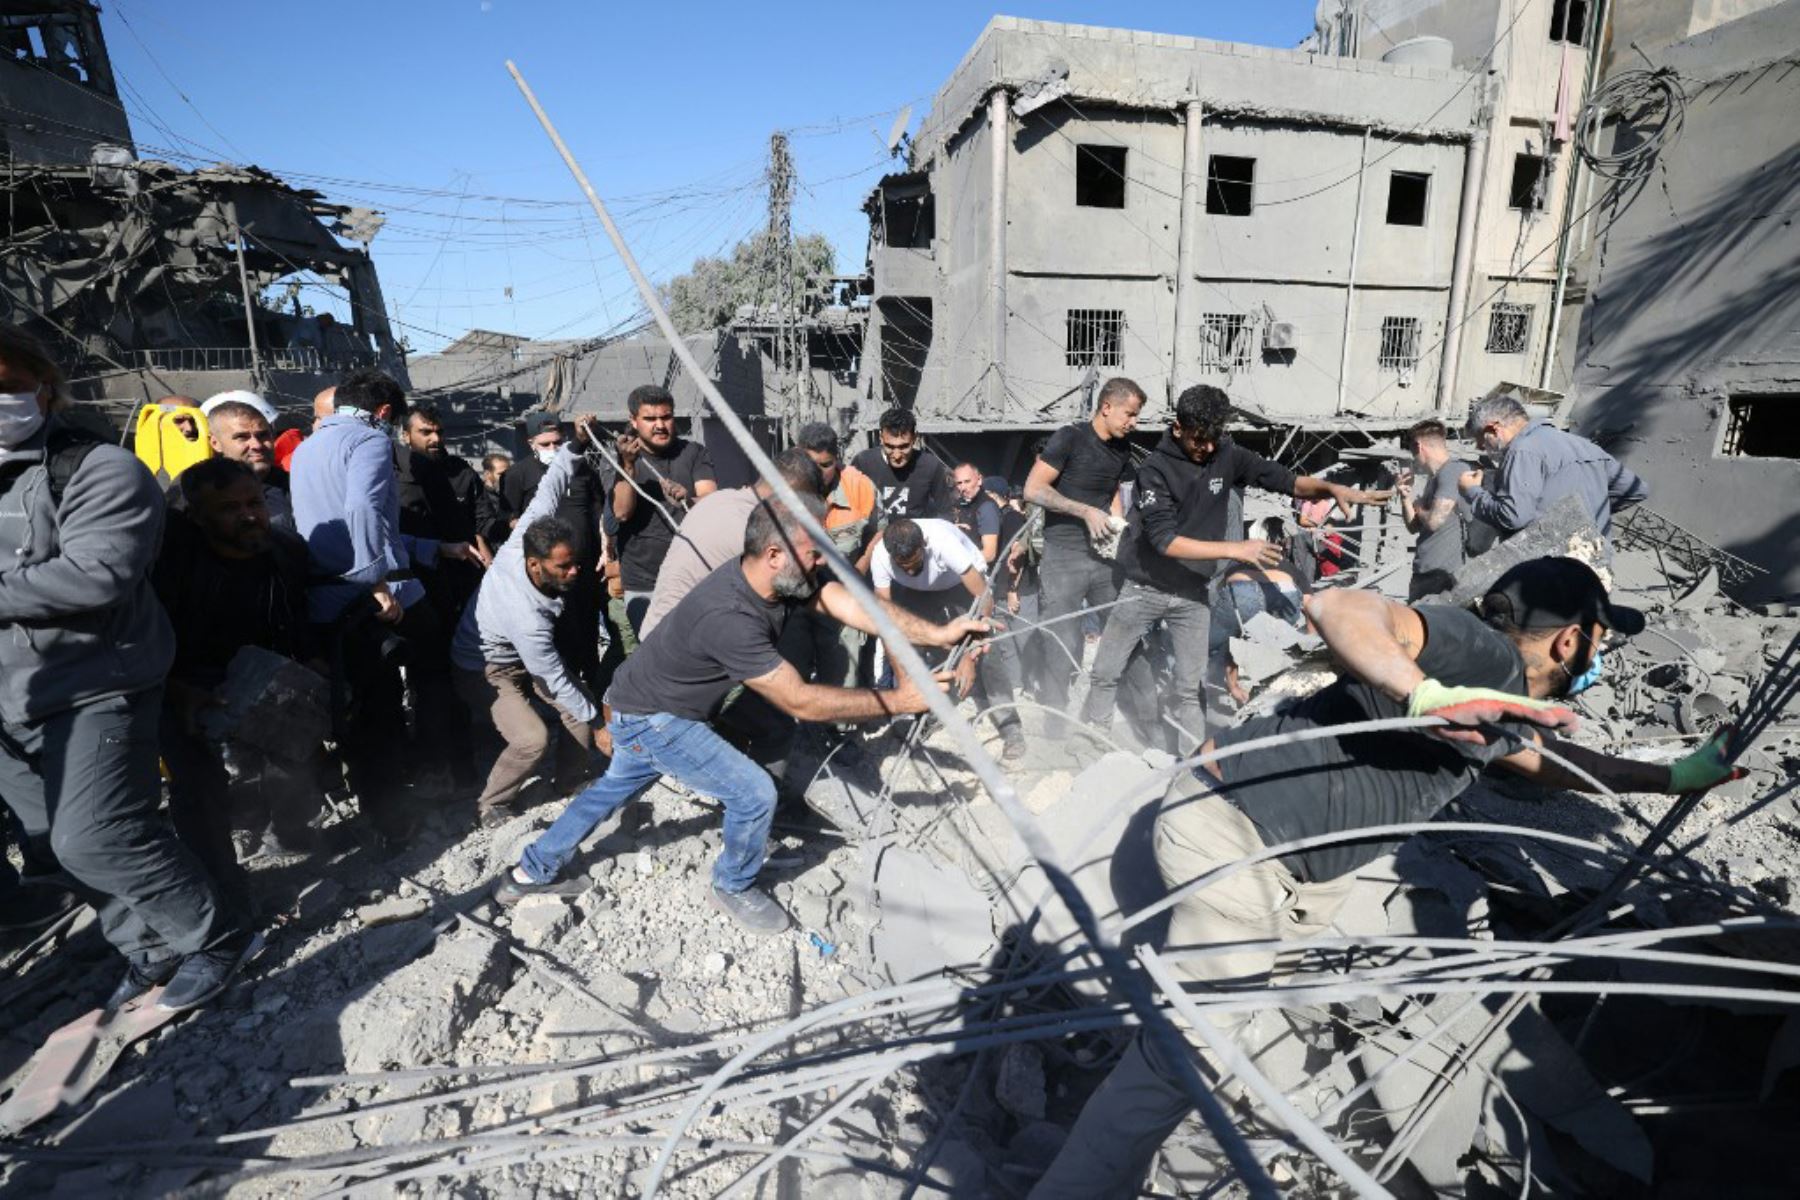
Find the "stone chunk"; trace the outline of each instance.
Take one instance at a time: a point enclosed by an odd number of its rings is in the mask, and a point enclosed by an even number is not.
[[[511,918],[513,934],[528,947],[538,948],[561,937],[572,926],[575,914],[572,908],[559,896],[527,896],[513,908]]]
[[[394,897],[369,905],[362,906],[357,909],[357,916],[365,928],[372,928],[422,917],[430,910],[429,901],[423,897]]]
[[[1610,583],[1608,546],[1578,496],[1567,496],[1550,506],[1539,518],[1523,530],[1466,563],[1455,572],[1455,582],[1446,602],[1464,606],[1480,599],[1504,572],[1521,563],[1543,557],[1572,556],[1592,566]]]
[[[480,1013],[499,999],[507,980],[507,956],[498,941],[472,936],[441,940],[432,953],[393,972],[342,1009],[337,1024],[347,1071],[364,1072],[445,1062],[461,1034]]]
[[[1028,1043],[1017,1043],[1007,1047],[1000,1058],[995,1087],[997,1100],[1006,1110],[1027,1121],[1042,1120],[1046,1111],[1047,1099],[1045,1071],[1041,1051]]]

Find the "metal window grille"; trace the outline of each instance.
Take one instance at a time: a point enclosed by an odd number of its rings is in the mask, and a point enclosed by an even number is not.
[[[1490,310],[1490,321],[1485,351],[1491,354],[1521,354],[1527,351],[1533,306],[1508,303],[1495,303]]]
[[[1066,364],[1071,367],[1121,367],[1123,360],[1123,339],[1126,318],[1122,310],[1072,309],[1067,311],[1066,330]]]
[[[1380,332],[1380,344],[1378,370],[1410,371],[1417,366],[1419,358],[1420,320],[1415,317],[1388,317],[1383,319]]]
[[[1205,369],[1232,370],[1250,367],[1252,360],[1252,329],[1248,315],[1235,313],[1211,313],[1201,315],[1200,366]]]

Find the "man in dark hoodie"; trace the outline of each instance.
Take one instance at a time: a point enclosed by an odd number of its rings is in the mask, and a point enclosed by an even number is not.
[[[1246,485],[1293,496],[1330,499],[1347,512],[1352,505],[1385,503],[1390,493],[1357,491],[1315,477],[1299,475],[1236,444],[1224,431],[1232,409],[1228,395],[1214,386],[1197,384],[1180,394],[1172,427],[1138,470],[1135,508],[1122,550],[1126,580],[1097,650],[1091,686],[1083,708],[1083,722],[1105,727],[1111,723],[1118,683],[1134,651],[1158,619],[1168,625],[1174,649],[1175,720],[1197,741],[1204,739],[1203,685],[1207,670],[1210,621],[1208,590],[1217,562],[1230,561],[1268,569],[1281,559],[1281,549],[1264,539],[1227,540],[1231,492]]]

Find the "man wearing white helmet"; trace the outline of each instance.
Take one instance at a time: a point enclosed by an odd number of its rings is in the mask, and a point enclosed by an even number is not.
[[[232,390],[213,395],[200,405],[202,414],[210,418],[214,410],[221,404],[230,403],[244,404],[258,411],[271,426],[278,417],[277,411],[259,394],[246,390]]]

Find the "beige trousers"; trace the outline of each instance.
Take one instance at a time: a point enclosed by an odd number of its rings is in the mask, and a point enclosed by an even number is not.
[[[486,711],[506,745],[493,766],[477,804],[481,813],[513,802],[549,746],[550,732],[532,704],[533,692],[550,704],[522,666],[488,664],[481,673],[458,668],[455,681],[458,693],[473,715]],[[572,782],[580,777],[593,742],[590,724],[576,719],[553,703],[567,737],[558,738],[556,774],[560,780]]]

